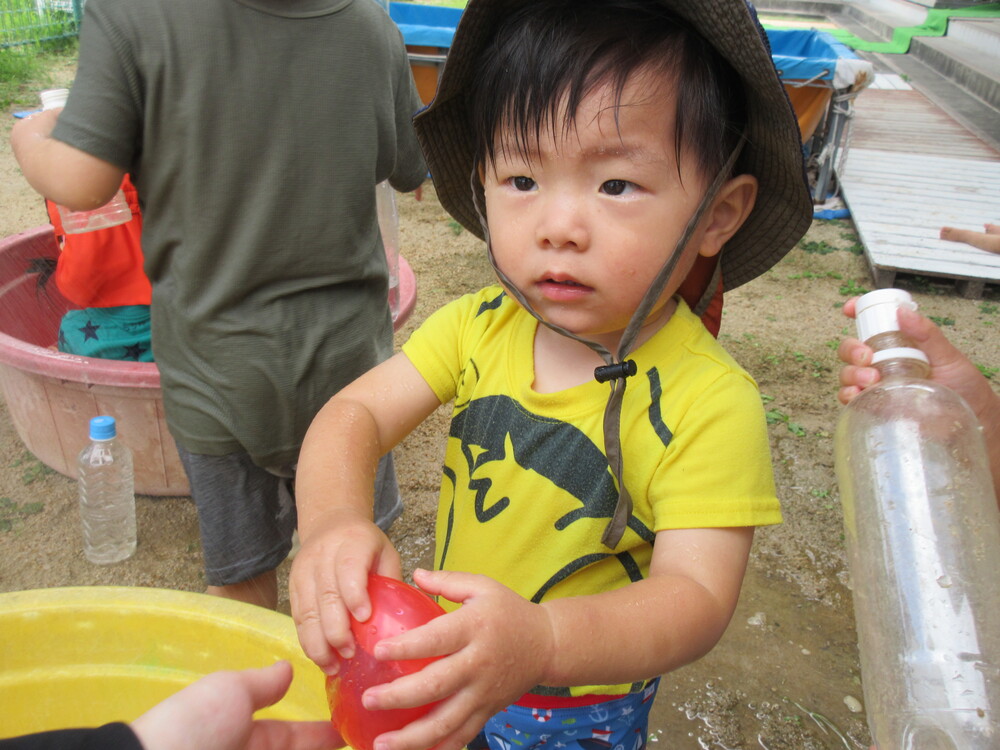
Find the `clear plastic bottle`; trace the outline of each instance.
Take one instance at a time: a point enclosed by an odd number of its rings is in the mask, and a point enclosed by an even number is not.
[[[79,454],[79,503],[82,525],[85,557],[92,563],[109,564],[128,559],[136,550],[136,521],[132,454],[117,438],[116,423],[114,417],[98,416],[90,420],[90,444]]]
[[[380,230],[385,251],[389,270],[389,302],[393,321],[397,320],[400,312],[399,271],[399,247],[400,243],[399,222],[399,215],[394,190],[387,180],[376,185],[377,212]]]
[[[844,410],[835,433],[835,463],[843,507],[866,709],[873,738],[880,750],[995,750],[1000,747],[1000,519],[980,424],[967,404],[952,390],[926,379],[929,372],[928,358],[899,332],[895,311],[901,304],[916,309],[908,293],[891,289],[868,293],[857,302],[858,336],[875,350],[874,364],[882,374],[879,383],[861,392]]]
[[[111,227],[125,223],[132,219],[133,215],[123,191],[120,188],[107,204],[89,211],[75,211],[61,205],[56,205],[64,231],[68,234],[82,233]],[[69,92],[68,88],[43,90],[40,95],[43,110],[53,109],[65,106]]]

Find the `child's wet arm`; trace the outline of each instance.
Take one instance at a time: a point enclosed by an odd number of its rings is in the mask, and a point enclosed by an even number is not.
[[[371,519],[374,481],[379,459],[433,412],[441,403],[404,354],[397,354],[350,384],[329,400],[314,419],[303,442],[296,477],[296,488],[300,533],[304,540],[310,530],[330,508],[358,511]]]
[[[729,623],[737,603],[754,531],[752,527],[664,531],[658,534],[649,578],[615,590],[594,595],[554,600],[541,605],[548,610],[556,645],[548,660],[549,667],[543,684],[558,686],[625,683],[655,677],[697,660],[715,646]]]
[[[125,170],[51,137],[51,133],[60,110],[47,110],[18,121],[11,132],[11,147],[26,180],[35,190],[48,199],[76,210],[91,210],[106,204],[114,195],[121,183]]]
[[[320,411],[310,426],[301,448],[296,475],[296,502],[300,536],[305,542],[314,529],[318,529],[324,516],[331,511],[353,511],[371,520],[374,482],[380,450],[376,425],[365,407],[357,402],[335,396]]]
[[[364,621],[370,614],[366,583],[370,572],[399,577],[400,560],[388,537],[373,522],[373,494],[378,461],[399,439],[422,419],[420,413],[429,408],[418,384],[411,379],[416,373],[407,360],[400,362],[394,358],[364,375],[332,398],[314,418],[303,444],[296,474],[296,500],[301,549],[293,562],[289,583],[291,607],[303,651],[325,670],[336,670],[335,650],[348,659],[353,653],[353,641],[347,612]]]

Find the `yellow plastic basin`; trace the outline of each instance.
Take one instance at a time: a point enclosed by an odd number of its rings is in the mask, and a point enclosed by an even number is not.
[[[329,720],[323,674],[300,650],[292,620],[284,615],[241,603],[193,593],[134,587],[77,587],[0,593],[0,738],[56,728],[99,725],[112,721],[130,721],[159,701],[202,676],[213,671],[266,666],[281,658],[292,663],[295,676],[288,694],[276,705],[258,713],[261,718]]]

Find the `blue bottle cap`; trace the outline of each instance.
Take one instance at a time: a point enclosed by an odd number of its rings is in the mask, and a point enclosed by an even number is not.
[[[90,419],[90,438],[96,440],[108,440],[116,437],[116,422],[114,417],[106,416],[100,416]]]

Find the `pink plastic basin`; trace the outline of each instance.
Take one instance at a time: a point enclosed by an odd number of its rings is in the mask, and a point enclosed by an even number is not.
[[[0,240],[0,385],[14,426],[28,449],[45,464],[63,474],[75,478],[77,456],[86,443],[89,418],[103,414],[116,417],[122,438],[134,453],[136,493],[148,495],[173,496],[189,494],[189,486],[164,418],[159,372],[156,364],[88,358],[58,352],[54,350],[60,318],[72,306],[59,292],[53,280],[39,290],[37,273],[30,270],[35,258],[56,258],[59,251],[51,226],[45,225]],[[416,279],[406,259],[400,258],[400,311],[394,323],[397,330],[411,314],[416,300]]]

